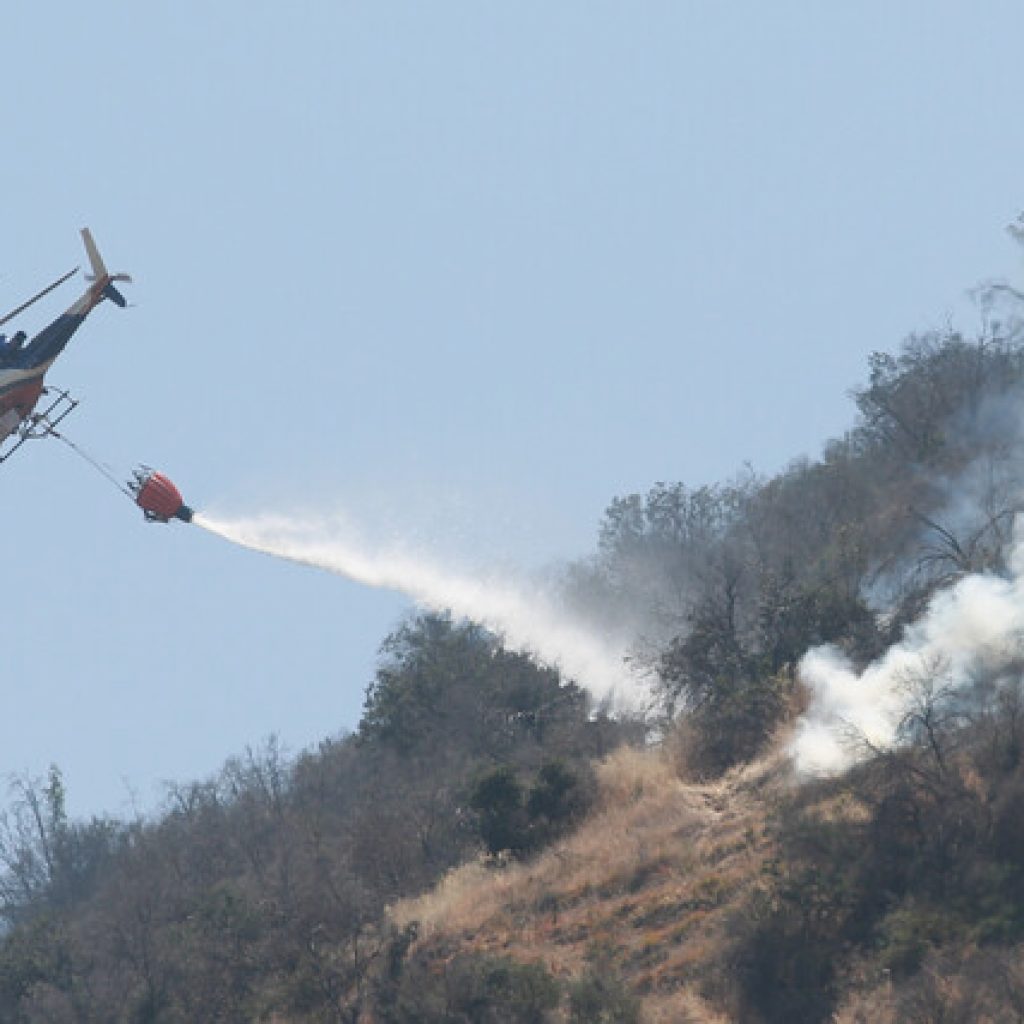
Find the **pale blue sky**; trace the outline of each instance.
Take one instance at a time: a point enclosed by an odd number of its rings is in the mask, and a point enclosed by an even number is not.
[[[135,273],[131,309],[100,308],[50,375],[84,401],[67,433],[120,469],[143,459],[168,471],[194,505],[233,511],[328,504],[481,563],[501,559],[533,565],[590,552],[603,508],[614,495],[677,479],[697,484],[729,476],[746,461],[770,473],[852,422],[847,390],[863,379],[867,354],[948,319],[975,326],[965,292],[983,278],[1021,278],[1020,254],[1003,231],[1021,209],[1024,8],[1018,2],[698,3],[182,3],[17,4],[5,13],[0,298],[7,309],[82,258],[76,231],[90,224],[110,266]],[[109,485],[56,444],[23,452],[0,469],[5,511],[0,550],[7,585],[0,770],[42,772],[52,760],[66,770],[76,811],[123,810],[128,782],[146,808],[160,797],[159,779],[194,779],[273,731],[294,751],[356,722],[379,642],[409,606],[403,599],[233,549],[187,527],[150,528]],[[21,320],[32,331],[73,300],[77,284]]]

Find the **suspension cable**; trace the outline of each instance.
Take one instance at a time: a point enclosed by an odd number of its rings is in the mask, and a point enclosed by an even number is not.
[[[134,501],[136,496],[116,477],[112,469],[95,458],[74,442],[61,433],[51,430],[50,434],[63,442],[77,454],[91,465],[120,491],[130,499]]]

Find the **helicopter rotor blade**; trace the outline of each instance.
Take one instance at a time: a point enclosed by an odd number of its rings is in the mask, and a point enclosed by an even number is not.
[[[11,312],[0,318],[0,326],[2,326],[24,311],[72,277],[80,269],[77,266],[71,270],[35,295]]]

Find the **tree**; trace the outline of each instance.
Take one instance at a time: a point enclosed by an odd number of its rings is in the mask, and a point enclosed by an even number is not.
[[[529,848],[530,842],[527,817],[524,806],[524,791],[511,766],[498,766],[483,776],[474,787],[470,799],[470,806],[477,813],[479,820],[478,830],[489,852],[493,855],[506,851],[520,855]]]
[[[60,768],[52,765],[45,782],[27,777],[17,777],[10,783],[15,802],[0,818],[0,915],[11,924],[46,909],[70,907],[90,894],[101,871],[117,855],[126,837],[125,829],[112,819],[96,818],[84,823],[72,823],[67,815],[65,785]]]

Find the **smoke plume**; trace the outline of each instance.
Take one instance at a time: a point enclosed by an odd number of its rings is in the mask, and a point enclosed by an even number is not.
[[[986,574],[968,575],[933,597],[922,618],[907,628],[902,639],[862,672],[857,671],[843,653],[830,645],[810,650],[799,663],[800,675],[811,691],[812,701],[790,746],[798,767],[807,772],[832,774],[846,769],[857,759],[858,751],[890,748],[899,741],[900,728],[913,708],[922,683],[939,678],[942,688],[963,692],[979,677],[997,678],[1021,655],[1024,632],[1024,544],[1019,538],[1012,546],[1009,577]],[[1018,539],[1024,523],[1019,519],[1014,528]]]
[[[370,544],[341,519],[279,516],[227,519],[196,513],[193,523],[235,544],[279,558],[319,568],[369,586],[403,592],[425,610],[442,611],[480,623],[500,637],[505,646],[558,669],[565,676],[587,689],[597,700],[621,709],[639,709],[647,696],[626,665],[629,638],[617,637],[588,625],[561,605],[550,586],[506,573],[485,573],[451,570],[409,550]]]

